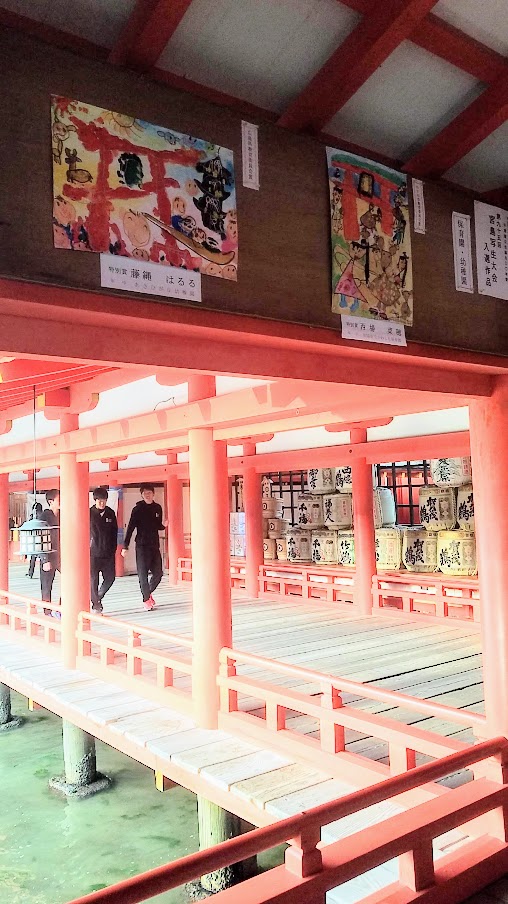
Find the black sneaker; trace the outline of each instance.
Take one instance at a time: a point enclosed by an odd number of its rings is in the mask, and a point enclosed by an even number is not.
[[[103,611],[103,606],[102,604],[99,600],[97,603],[93,603],[92,606],[92,611],[94,611],[98,613],[102,613]]]

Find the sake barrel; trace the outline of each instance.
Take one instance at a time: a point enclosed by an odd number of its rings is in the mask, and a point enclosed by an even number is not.
[[[336,531],[321,530],[319,531],[312,531],[311,535],[312,551],[312,560],[315,564],[330,565],[337,565],[337,548]]]
[[[333,530],[350,528],[352,524],[352,496],[349,494],[337,494],[327,495],[323,496],[323,506],[324,522],[325,526]]]
[[[232,533],[230,533],[230,556],[235,556],[235,545],[236,535]]]
[[[286,540],[287,560],[291,562],[311,562],[311,536],[310,531],[295,527],[290,527],[286,535]]]
[[[268,476],[264,475],[262,478],[262,498],[270,498],[272,493],[272,481]]]
[[[352,494],[352,469],[349,465],[348,467],[340,467],[335,469],[335,492]]]
[[[336,531],[337,547],[337,560],[339,565],[347,567],[350,566],[354,567],[355,563],[355,556],[354,531]]]
[[[448,486],[455,487],[470,484],[472,479],[471,462],[470,457],[460,457],[458,458],[446,458],[434,459],[430,461],[430,471],[433,482],[438,486]]]
[[[433,532],[453,529],[456,524],[456,506],[455,491],[453,487],[436,487],[428,485],[420,487],[419,492],[419,503],[420,519],[422,524],[425,529]]]
[[[267,523],[267,527],[268,537],[272,539],[276,539],[285,535],[289,526],[289,521],[284,519],[276,518],[266,518]]]
[[[307,473],[307,488],[309,493],[316,494],[321,494],[332,493],[335,488],[335,470],[332,468],[320,468],[318,469],[309,469]]]
[[[235,550],[234,555],[237,557],[245,557],[246,553],[246,536],[243,534],[235,534]]]
[[[375,487],[374,492],[373,504],[374,506],[374,524],[376,529],[380,528],[384,526],[389,527],[393,527],[396,522],[396,511],[394,497],[391,489],[384,487]]]
[[[318,528],[324,526],[323,505],[322,497],[309,494],[303,494],[298,496],[297,504],[298,522],[298,526],[303,529],[309,529]]]
[[[401,563],[401,536],[400,532],[397,528],[386,527],[375,530],[376,565],[378,570],[399,570]]]
[[[264,559],[270,560],[275,559],[276,555],[276,541],[273,539],[263,539],[263,547]]]
[[[433,572],[437,570],[437,533],[433,533],[421,527],[411,527],[403,529],[402,542],[402,561],[407,570],[413,572]]]
[[[276,540],[276,555],[278,560],[286,560],[287,558],[286,538],[283,537]]]
[[[463,575],[475,575],[477,570],[475,534],[471,531],[459,530],[450,531],[439,531],[438,536],[438,569],[444,573],[458,576]]]
[[[457,519],[459,527],[464,530],[475,531],[474,507],[473,486],[469,484],[458,488],[457,495]]]
[[[263,497],[261,501],[263,517],[272,518],[281,518],[283,513],[283,501],[274,497]]]

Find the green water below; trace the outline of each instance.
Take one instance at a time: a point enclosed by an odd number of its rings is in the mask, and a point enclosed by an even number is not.
[[[64,800],[48,789],[48,778],[63,774],[63,761],[60,719],[46,711],[26,712],[26,699],[12,694],[13,714],[27,716],[23,728],[0,735],[0,899],[3,904],[60,904],[198,850],[196,795],[178,786],[163,794],[155,790],[152,771],[98,741],[97,746],[97,767],[115,782],[110,790],[84,800]],[[183,887],[150,899],[157,904],[187,904],[190,898]],[[261,857],[261,867],[266,868],[281,862],[281,848]]]

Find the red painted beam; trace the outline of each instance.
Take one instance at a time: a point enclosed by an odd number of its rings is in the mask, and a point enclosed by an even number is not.
[[[508,119],[508,73],[503,78],[486,90],[405,164],[403,170],[414,176],[432,178],[440,177],[477,146]]]
[[[121,33],[118,41],[109,56],[109,62],[116,64],[125,64],[131,67],[145,71],[154,66],[180,23],[190,5],[193,0],[138,0],[135,7]]]
[[[306,88],[292,103],[279,119],[279,125],[292,129],[318,131],[334,116],[402,42],[409,37],[414,30],[436,4],[437,0],[386,0],[372,16],[365,16],[314,77]]]

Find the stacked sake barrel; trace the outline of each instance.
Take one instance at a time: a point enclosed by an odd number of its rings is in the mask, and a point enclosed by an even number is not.
[[[351,468],[337,468],[309,469],[307,484],[309,492],[298,499],[299,527],[303,529],[311,528],[311,549],[312,561],[317,565],[339,565],[339,538],[342,531],[352,529],[352,490]],[[354,551],[351,557],[354,565]]]
[[[284,538],[289,522],[282,518],[284,509],[283,500],[268,496],[263,496],[261,501],[262,505],[263,527],[263,551],[265,560],[273,560],[277,557],[277,540]]]
[[[428,538],[427,543],[422,531],[405,532],[403,547],[404,564],[410,571],[424,571],[439,570],[444,573],[456,576],[477,574],[474,526],[474,502],[470,458],[433,459],[430,464],[431,476],[435,485],[421,486],[419,497],[420,519]]]
[[[246,541],[245,512],[230,512],[230,555],[236,557],[245,557],[246,553]]]

